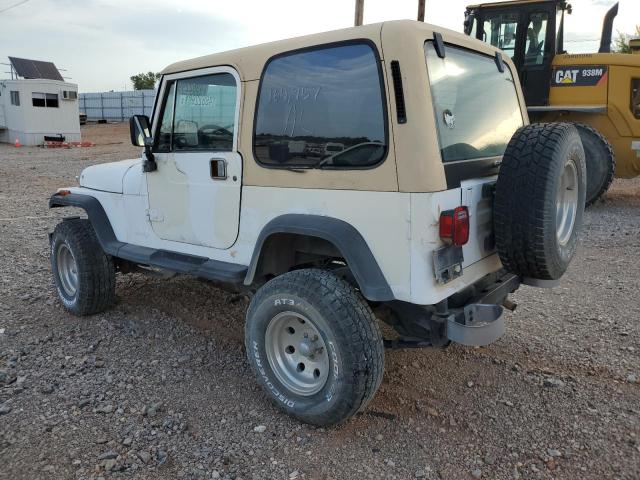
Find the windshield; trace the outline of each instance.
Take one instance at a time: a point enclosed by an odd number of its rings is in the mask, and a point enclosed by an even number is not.
[[[493,57],[447,45],[445,59],[439,58],[431,41],[425,43],[426,58],[432,97],[442,158],[445,162],[503,155],[511,136],[524,123],[512,73],[505,63],[504,73],[500,73]]]

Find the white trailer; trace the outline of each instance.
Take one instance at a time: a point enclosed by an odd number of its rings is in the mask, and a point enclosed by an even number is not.
[[[13,143],[18,139],[22,145],[39,145],[43,144],[45,136],[63,136],[66,141],[81,141],[79,118],[77,85],[63,81],[46,79],[9,79],[0,81],[0,142]]]

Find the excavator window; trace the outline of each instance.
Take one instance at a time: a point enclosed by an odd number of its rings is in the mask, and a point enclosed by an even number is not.
[[[504,51],[513,59],[515,56],[515,52],[517,37],[517,31],[519,16],[517,13],[498,13],[496,14],[489,14],[485,16],[483,24],[483,40]]]
[[[544,12],[532,13],[529,18],[526,35],[524,62],[525,65],[542,65],[544,62],[544,45],[546,36],[548,21],[548,13]]]
[[[631,108],[635,118],[640,120],[640,79],[633,77],[631,87]]]

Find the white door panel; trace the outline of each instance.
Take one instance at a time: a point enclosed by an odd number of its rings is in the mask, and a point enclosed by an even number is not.
[[[235,242],[238,234],[242,168],[241,156],[236,152],[240,91],[241,85],[236,72],[227,67],[219,67],[165,77],[161,90],[161,101],[173,94],[175,105],[166,109],[173,117],[171,151],[155,153],[158,170],[147,174],[149,205],[147,215],[154,231],[161,239],[220,249],[230,248]],[[212,160],[223,160],[226,167],[226,178],[213,178]],[[229,79],[230,74],[235,80],[235,93],[230,90]],[[154,125],[166,125],[166,118],[155,120]],[[166,86],[175,81],[177,94]],[[224,78],[219,74],[226,74],[226,84],[217,83],[219,78]],[[229,143],[229,148],[221,147],[220,142]],[[224,95],[215,89],[226,88]],[[228,130],[234,131],[231,143]]]
[[[160,238],[215,248],[228,248],[235,242],[238,232],[240,194],[241,162],[239,154],[232,152],[190,152],[169,154],[158,162],[158,172],[162,171],[162,175],[149,175],[149,197],[150,209],[149,216],[154,230]],[[211,175],[211,159],[222,159],[227,162],[227,179],[214,179]]]

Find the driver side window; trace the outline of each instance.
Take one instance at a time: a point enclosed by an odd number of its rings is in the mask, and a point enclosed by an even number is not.
[[[234,78],[229,72],[204,76],[181,79],[173,82],[167,94],[159,135],[163,151],[231,151],[233,147],[236,105],[236,83]]]

